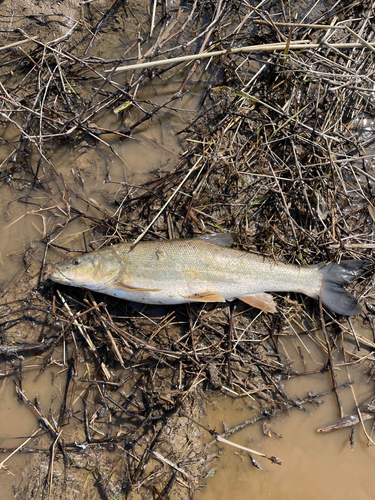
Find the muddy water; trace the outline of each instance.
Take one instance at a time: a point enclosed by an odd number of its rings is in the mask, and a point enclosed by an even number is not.
[[[373,470],[375,463],[375,446],[369,447],[367,439],[358,424],[355,429],[353,450],[350,443],[351,429],[344,429],[327,434],[317,434],[316,429],[339,419],[336,399],[332,394],[318,398],[322,405],[305,404],[306,412],[295,409],[265,424],[259,424],[246,428],[231,438],[233,442],[281,459],[282,465],[275,465],[263,458],[253,456],[262,470],[256,469],[252,464],[247,453],[221,445],[223,453],[219,463],[214,463],[205,482],[205,489],[196,496],[198,500],[225,499],[229,497],[235,500],[246,498],[257,500],[268,498],[287,500],[327,498],[334,500],[354,498],[372,500],[375,486]],[[224,425],[231,428],[257,413],[250,400],[233,400],[219,396],[213,397],[207,411],[206,423],[220,432]],[[352,380],[355,397],[359,403],[371,400],[374,395],[374,383],[369,383],[365,363],[358,366],[343,367],[337,371],[339,385]],[[285,381],[284,390],[292,399],[305,398],[308,391],[317,394],[323,393],[331,388],[329,374],[319,374]],[[297,340],[283,338],[282,343],[295,368],[304,371],[297,348],[301,348],[309,370],[321,368],[322,360],[310,340],[303,336],[303,345]],[[351,387],[340,390],[345,415],[355,415],[355,404]],[[357,321],[357,331],[370,337],[371,333]],[[368,420],[364,425],[371,438],[375,437],[371,430],[373,422]],[[304,346],[308,348],[312,356],[307,353]]]
[[[14,375],[1,381],[0,388],[0,420],[1,424],[0,439],[0,448],[14,449],[22,445],[24,452],[10,457],[10,453],[0,453],[0,462],[7,461],[2,464],[1,479],[1,500],[9,500],[15,498],[32,498],[34,489],[44,482],[48,469],[48,461],[44,461],[45,454],[39,455],[37,450],[47,450],[51,444],[50,437],[43,426],[39,425],[36,413],[28,404],[20,404],[15,394],[14,381],[19,382],[18,377]],[[29,358],[23,365],[22,390],[33,404],[38,404],[47,420],[56,422],[63,402],[67,376],[69,367],[65,361],[71,357],[72,345],[65,345],[54,353],[52,365],[41,372],[41,357]],[[87,396],[87,384],[78,381],[74,393],[69,389],[67,397],[68,402],[72,401],[73,414],[70,421],[61,422],[62,436],[65,442],[77,442],[81,443],[85,441],[84,432],[74,425],[74,420],[82,414],[83,405],[82,398]],[[96,498],[97,491],[94,485],[87,479],[82,492],[74,486],[80,473],[78,468],[76,475],[72,474],[67,475],[65,490],[68,498]],[[91,378],[95,375],[82,359],[78,367],[78,377]],[[88,461],[86,456],[81,466],[78,462],[79,469],[88,465],[95,467],[95,456],[91,456]],[[98,398],[95,390],[88,395],[88,402],[92,403]],[[127,379],[127,374],[125,370],[120,370],[115,374],[120,378]],[[105,436],[105,431],[97,424],[96,435]],[[54,476],[58,477],[61,473],[56,464]],[[127,392],[130,388],[125,384],[122,388]],[[35,451],[28,453],[29,448]],[[21,486],[22,492],[18,491]]]
[[[103,144],[93,145],[92,137],[82,141],[55,145],[49,156],[52,166],[45,164],[39,189],[33,189],[33,177],[27,168],[10,173],[0,189],[0,224],[1,230],[0,249],[1,287],[0,314],[5,314],[9,307],[18,307],[23,301],[38,300],[38,279],[45,248],[43,238],[54,227],[60,224],[63,230],[52,242],[63,247],[84,250],[88,241],[85,237],[91,222],[79,217],[64,227],[66,221],[74,217],[73,208],[89,216],[102,218],[104,213],[114,215],[114,199],[120,204],[127,192],[122,183],[131,184],[134,192],[138,185],[173,168],[183,151],[181,140],[177,133],[184,128],[197,112],[210,76],[207,71],[206,80],[201,82],[198,74],[188,87],[189,92],[180,100],[173,101],[173,110],[163,110],[152,120],[142,125],[132,139],[123,141],[110,134],[102,137],[112,149]],[[26,452],[9,457],[9,453],[0,453],[0,464],[6,460],[0,471],[1,500],[13,499],[21,483],[24,498],[31,498],[38,484],[43,484],[48,470],[48,459],[45,454],[28,453],[26,448],[48,449],[52,442],[39,425],[36,413],[27,403],[19,404],[15,390],[15,382],[21,386],[24,393],[34,404],[36,397],[46,417],[50,419],[58,418],[63,399],[68,367],[64,360],[71,359],[73,346],[68,344],[66,353],[55,350],[51,365],[46,369],[41,370],[45,355],[23,359],[22,375],[20,379],[15,368],[21,363],[16,355],[0,362],[0,449],[12,449],[22,445]],[[37,312],[29,321],[12,324],[3,319],[4,335],[9,343],[33,343],[43,338],[42,324],[48,322],[48,312]],[[153,80],[145,90],[141,87],[137,97],[145,101],[162,102],[179,88],[186,77],[185,72],[171,81]],[[87,472],[77,471],[76,477],[70,474],[66,481],[66,498],[98,498],[98,492],[93,480],[87,478]],[[95,125],[108,129],[130,126],[141,117],[136,109],[127,114],[126,123],[111,108],[107,108],[95,117]],[[0,151],[0,163],[14,153],[19,138],[17,130],[10,124],[2,130],[6,144]],[[85,436],[76,434],[75,425],[63,427],[63,439],[67,442],[85,442]],[[78,382],[74,397],[73,411],[79,416],[82,409],[83,385]],[[51,247],[46,259],[55,262],[66,258],[66,252]],[[96,378],[84,360],[79,361],[79,376]],[[43,331],[48,336],[61,331],[62,325],[48,325]],[[31,169],[36,173],[38,155],[31,147]],[[79,467],[96,467],[96,457],[92,456],[90,460]],[[78,478],[84,486],[83,491],[74,486]],[[125,379],[127,375],[117,371],[115,377]],[[89,402],[95,401],[95,394],[91,394]],[[98,239],[106,239],[103,235],[97,234]],[[57,477],[64,472],[56,470]]]
[[[0,208],[0,225],[2,229],[0,244],[1,290],[1,305],[11,304],[22,299],[28,300],[37,286],[38,275],[44,252],[43,236],[57,224],[64,225],[67,219],[67,207],[62,200],[64,193],[64,180],[67,186],[70,205],[88,215],[101,218],[103,212],[113,214],[113,202],[115,198],[120,204],[124,196],[122,182],[136,185],[173,168],[182,152],[181,141],[176,133],[183,128],[197,109],[205,87],[198,81],[190,87],[191,92],[183,101],[175,103],[176,112],[165,111],[152,122],[144,125],[135,135],[133,140],[119,141],[113,137],[106,137],[116,154],[101,145],[94,148],[89,144],[58,146],[52,157],[54,170],[46,168],[43,190],[31,190],[32,182],[24,172],[9,177],[8,183],[1,185]],[[50,445],[50,441],[39,426],[35,413],[27,404],[20,404],[15,393],[14,381],[18,381],[17,372],[3,379],[1,375],[19,364],[16,355],[13,359],[0,362],[0,449],[12,449],[21,445],[47,449]],[[61,407],[68,368],[61,352],[54,354],[54,365],[40,372],[41,364],[45,357],[31,358],[23,363],[22,389],[32,402],[37,398],[47,417],[58,415]],[[42,481],[49,467],[46,461],[41,469],[37,454],[26,453],[13,455],[0,472],[2,485],[1,500],[12,500],[17,484],[28,482],[30,477],[39,477]],[[77,217],[53,242],[64,247],[85,250],[84,237],[91,223]],[[40,331],[38,320],[25,329],[24,325],[6,328],[6,336],[9,342],[36,342]],[[149,86],[148,93],[138,95],[144,99],[165,100],[165,83],[157,82]],[[108,128],[113,127],[115,119],[111,109],[97,118],[96,125]],[[73,410],[78,413],[82,408],[82,386],[78,382]],[[66,429],[63,433],[66,442],[82,442],[86,438]],[[47,260],[56,261],[66,258],[66,253],[52,247]],[[6,128],[5,135],[8,141],[16,141],[17,135],[12,127]],[[91,378],[85,363],[82,359],[79,368],[79,375]],[[84,488],[87,498],[96,498],[97,490],[93,486]],[[169,84],[169,91],[174,92],[182,83],[184,75],[179,80]],[[2,150],[2,160],[12,152],[10,147]],[[140,117],[135,111],[128,119],[135,121]],[[65,359],[70,359],[72,346],[68,346]],[[0,453],[0,463],[8,457],[9,453]],[[49,332],[58,331],[62,325],[54,325]],[[72,488],[72,495],[79,495],[79,491]],[[29,255],[29,261],[25,263],[24,256]],[[26,439],[32,435],[33,439],[29,443]],[[40,319],[46,319],[46,315],[41,314]],[[120,372],[115,376],[122,378]]]

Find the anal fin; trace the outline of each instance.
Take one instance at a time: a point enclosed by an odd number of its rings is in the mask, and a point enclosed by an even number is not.
[[[214,292],[208,291],[206,292],[197,293],[186,296],[181,296],[184,298],[192,302],[225,302],[225,299],[220,292]]]
[[[275,313],[277,311],[272,295],[262,292],[264,293],[258,293],[247,295],[248,296],[239,297],[240,300],[251,306],[262,310],[265,312]]]

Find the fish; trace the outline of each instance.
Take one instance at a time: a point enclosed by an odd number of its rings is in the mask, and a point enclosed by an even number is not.
[[[135,245],[129,242],[115,244],[53,265],[48,277],[56,283],[80,287],[130,301],[156,305],[168,305],[198,302],[208,303],[215,302],[220,303],[237,299],[264,311],[273,313],[277,311],[273,296],[267,292],[298,292],[321,301],[329,310],[342,315],[359,315],[362,310],[358,300],[347,292],[344,287],[361,275],[367,262],[360,260],[346,260],[338,264],[333,262],[307,266],[288,264],[256,254],[233,248],[234,235],[230,233],[204,235],[191,239],[181,239],[142,241]]]

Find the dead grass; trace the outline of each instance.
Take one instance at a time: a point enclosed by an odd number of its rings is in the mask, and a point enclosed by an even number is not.
[[[350,257],[373,261],[375,217],[372,133],[365,130],[365,120],[372,122],[374,86],[374,52],[366,43],[372,41],[372,11],[365,6],[346,2],[321,14],[313,11],[292,21],[286,8],[279,12],[279,3],[249,7],[248,3],[219,1],[215,3],[193,2],[171,16],[164,5],[150,39],[144,27],[138,39],[135,33],[120,56],[108,60],[96,55],[103,31],[117,20],[135,20],[134,6],[115,1],[105,12],[94,12],[89,30],[89,7],[84,7],[78,23],[62,37],[41,41],[18,29],[8,31],[0,64],[0,114],[4,127],[19,131],[12,140],[5,139],[7,154],[2,163],[2,183],[20,176],[20,187],[29,181],[33,190],[52,193],[59,185],[61,200],[34,210],[43,220],[42,240],[46,245],[42,268],[54,244],[78,217],[89,225],[83,237],[86,248],[140,237],[187,238],[209,232],[235,232],[238,247],[289,262],[304,265]],[[98,498],[129,497],[137,492],[158,498],[178,497],[182,488],[189,488],[191,497],[203,473],[200,461],[214,459],[195,436],[200,428],[190,417],[200,421],[203,411],[191,409],[204,402],[206,389],[220,389],[231,397],[255,398],[258,415],[226,433],[226,437],[246,425],[315,400],[293,401],[281,390],[279,379],[298,375],[285,361],[279,347],[279,335],[299,331],[314,338],[326,354],[327,366],[333,363],[327,352],[356,337],[351,322],[315,315],[316,304],[291,295],[276,298],[280,314],[272,317],[238,303],[224,308],[191,305],[155,311],[148,307],[135,309],[126,302],[66,288],[41,289],[43,280],[34,272],[43,294],[2,304],[2,335],[9,340],[0,352],[9,358],[35,350],[42,353],[37,365],[43,369],[56,362],[67,368],[62,404],[52,420],[22,392],[22,358],[2,375],[18,374],[18,394],[32,407],[37,419],[44,423],[45,438],[40,447],[22,448],[48,457],[49,472],[36,498],[64,498],[62,482],[52,471],[73,470],[84,454],[95,456],[98,464],[93,470]],[[187,149],[172,171],[140,186],[121,181],[110,211],[84,198],[92,210],[89,216],[77,207],[70,197],[72,191],[53,166],[53,151],[74,137],[75,145],[88,137],[117,154],[107,135],[125,138],[136,135],[138,126],[156,117],[187,91],[190,83],[207,63],[210,73],[209,84],[198,114],[181,133]],[[182,86],[161,104],[137,100],[138,90],[152,79],[177,76],[181,66],[132,72],[121,85],[115,78],[116,68],[131,62],[173,57],[213,50],[228,50],[225,55],[207,62],[189,64]],[[37,319],[40,344],[11,346],[10,333],[15,325],[29,324],[30,315]],[[358,282],[356,292],[364,306],[363,320],[373,328],[374,301],[370,274]],[[229,52],[236,46],[283,42],[286,49],[259,54]],[[117,110],[118,121],[111,131],[95,125],[96,118],[106,106]],[[62,360],[55,348],[64,339],[71,344],[70,358]],[[131,108],[138,108],[138,119],[124,127],[124,119]],[[356,342],[371,353],[375,342],[357,336]],[[66,440],[60,431],[70,425],[79,438]],[[320,330],[322,320],[329,332],[328,349]],[[79,363],[84,358],[88,366],[84,376],[79,375]],[[360,43],[357,48],[337,48],[333,44]],[[291,49],[291,42],[307,43],[304,50]],[[358,363],[358,357],[347,352],[347,363]],[[365,355],[363,361],[373,366],[371,355]],[[76,410],[77,396],[84,404]],[[32,498],[26,487],[23,498]]]

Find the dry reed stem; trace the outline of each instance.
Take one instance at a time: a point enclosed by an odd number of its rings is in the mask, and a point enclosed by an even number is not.
[[[288,51],[296,50],[315,49],[319,48],[320,44],[311,43],[302,41],[296,41],[288,44],[284,43],[269,44],[248,46],[226,50],[214,51],[206,52],[173,58],[166,60],[153,61],[131,65],[121,66],[114,69],[115,72],[122,72],[140,69],[147,69],[159,66],[178,64],[182,62],[187,62],[221,56],[221,55],[240,54],[279,51],[284,51],[288,48]],[[337,43],[328,44],[329,48],[346,49],[351,49],[364,47],[364,45],[371,50],[375,52],[375,43],[372,44],[362,41],[362,43]],[[107,71],[112,73],[113,69]]]
[[[75,24],[68,34],[48,42],[39,39],[22,45],[23,52],[8,46],[1,54],[1,117],[10,130],[18,130],[15,139],[2,138],[4,145],[0,179],[21,193],[16,207],[21,207],[24,183],[29,182],[26,212],[42,216],[47,249],[41,261],[57,260],[77,248],[80,252],[120,241],[159,238],[191,237],[219,231],[237,233],[239,248],[300,265],[351,258],[374,259],[373,198],[375,174],[371,161],[373,136],[362,122],[372,113],[374,58],[368,12],[357,13],[358,5],[337,7],[336,18],[328,11],[314,18],[312,12],[295,23],[282,23],[284,16],[264,10],[264,0],[252,10],[239,2],[195,3],[179,13],[170,20],[157,12],[152,38],[149,12],[145,13],[147,29],[137,28],[120,56],[98,53],[105,27],[107,36],[115,16],[99,14],[93,18],[88,57],[80,41],[86,36],[85,25]],[[61,439],[51,466],[58,471],[61,456],[74,462],[75,454],[95,453],[100,464],[95,477],[103,495],[114,496],[113,486],[121,484],[121,492],[126,495],[138,488],[147,497],[150,485],[165,498],[172,487],[179,498],[187,494],[179,489],[180,473],[186,487],[193,489],[200,472],[191,456],[204,463],[208,456],[196,437],[196,427],[183,425],[189,440],[183,449],[177,447],[183,411],[200,410],[206,389],[220,390],[235,398],[255,398],[260,414],[227,431],[226,437],[282,411],[318,403],[325,394],[293,401],[281,390],[280,379],[302,376],[284,357],[290,335],[298,342],[300,357],[308,363],[303,375],[325,373],[312,354],[331,355],[330,337],[338,328],[344,339],[343,353],[355,338],[366,352],[352,353],[346,364],[365,366],[370,378],[375,374],[373,354],[375,340],[339,318],[329,322],[321,316],[328,337],[324,343],[315,302],[298,295],[277,295],[277,319],[238,303],[236,311],[195,304],[159,311],[146,307],[140,310],[114,298],[88,298],[83,290],[40,289],[40,294],[8,304],[4,300],[34,271],[32,252],[25,253],[25,264],[4,288],[0,314],[2,332],[9,342],[17,325],[27,328],[32,317],[38,331],[42,323],[44,343],[2,346],[1,354],[16,357],[19,365],[2,376],[27,376],[29,368],[19,354],[44,351],[37,364],[41,371],[60,362],[63,399],[57,421],[76,431],[81,438],[63,443]],[[99,178],[115,193],[99,202],[78,190],[70,179],[53,168],[55,151],[64,140],[72,141],[72,150],[92,139],[91,154],[99,144],[119,161],[116,138],[137,137],[139,127],[147,121],[164,118],[164,113],[180,113],[186,122],[180,136],[187,151],[168,173],[163,171],[153,180],[144,184]],[[185,97],[174,90],[158,102],[139,100],[151,79],[180,78],[177,86],[191,92],[198,80],[204,81],[198,113],[185,118]],[[355,292],[367,306],[363,317],[375,333],[371,307],[375,310],[371,274],[359,279]],[[194,65],[194,72],[169,67],[182,61],[210,58],[208,70]],[[122,66],[142,70],[115,81]],[[55,347],[62,340],[74,346],[61,357]],[[6,224],[13,229],[26,218],[18,215]],[[100,122],[104,113],[111,114],[112,129]],[[78,379],[80,359],[85,359],[86,374]],[[168,58],[165,69],[156,61],[147,62],[147,58]],[[53,496],[58,495],[59,473],[54,475]],[[40,444],[39,453],[47,454],[51,441]],[[11,31],[9,42],[19,43],[19,33]],[[35,194],[44,200],[30,210]],[[139,29],[148,47],[136,36]],[[244,39],[250,52],[241,52]],[[267,52],[251,53],[256,46]],[[123,15],[130,24],[130,10]],[[157,455],[166,465],[161,470]]]

